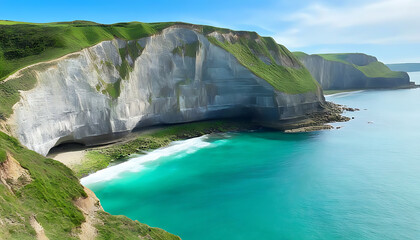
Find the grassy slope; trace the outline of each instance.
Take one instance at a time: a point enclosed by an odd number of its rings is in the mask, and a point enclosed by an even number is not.
[[[294,56],[298,58],[298,59],[302,58],[306,56],[307,56],[309,55],[303,52],[297,51],[296,52],[292,52]]]
[[[26,91],[32,89],[37,82],[33,71],[24,70],[20,77],[11,81],[1,83],[7,76],[24,67],[36,63],[51,60],[96,44],[102,41],[117,38],[132,40],[156,34],[168,27],[176,24],[181,25],[191,26],[205,34],[217,31],[223,33],[233,32],[232,30],[207,26],[200,26],[177,22],[157,23],[145,23],[135,22],[106,25],[83,21],[56,23],[45,23],[41,24],[5,21],[0,21],[0,120],[5,119],[12,113],[12,107],[20,98],[19,90]],[[293,55],[284,47],[278,44],[271,38],[262,38],[255,33],[250,33],[253,38],[241,38],[240,42],[233,44],[219,42],[213,39],[214,43],[230,52],[246,67],[280,91],[293,94],[317,90],[317,83],[305,68],[297,69],[280,66],[276,64],[266,64],[253,54],[255,53],[262,54],[275,63],[269,50],[276,52],[296,61]],[[119,97],[119,89],[121,81],[125,79],[132,67],[123,59],[123,65],[117,66],[122,79],[113,84],[103,84],[96,86],[97,90],[115,99]],[[142,51],[141,47],[134,43],[120,50],[122,58],[128,54],[137,56]],[[183,54],[187,56],[194,56],[197,46],[190,44],[178,49],[174,49],[174,53]],[[47,67],[39,65],[35,68]],[[263,39],[260,43],[255,40]]]
[[[368,77],[373,78],[395,78],[404,77],[404,74],[401,72],[396,72],[389,69],[386,65],[381,62],[373,62],[365,66],[358,66],[347,61],[346,60],[346,56],[352,53],[343,53],[341,54],[316,54],[327,60],[332,61],[340,62],[346,64],[352,65],[363,73]]]
[[[71,230],[81,224],[84,220],[83,214],[73,205],[72,200],[82,196],[87,196],[72,171],[60,163],[50,159],[47,159],[36,153],[28,150],[23,147],[14,139],[0,132],[0,145],[2,150],[10,153],[21,165],[21,166],[29,171],[33,181],[19,190],[14,194],[9,192],[4,185],[0,184],[0,218],[17,222],[18,224],[11,224],[1,227],[0,232],[0,238],[25,239],[33,239],[35,233],[29,223],[29,216],[35,214],[38,221],[44,228],[47,234],[50,239],[71,239]]]
[[[21,23],[13,25],[13,22],[5,21],[0,21],[0,115],[0,120],[7,118],[12,112],[12,106],[20,99],[19,90],[27,91],[33,88],[36,84],[36,80],[33,71],[24,70],[20,77],[11,81],[5,83],[1,83],[9,75],[19,69],[28,65],[44,61],[51,60],[96,44],[102,41],[112,39],[115,37],[128,40],[137,39],[157,33],[163,29],[176,23],[153,23],[149,24],[136,22],[105,25],[83,21],[60,23],[37,24],[31,23]],[[120,82],[97,87],[102,92],[114,98],[119,97],[119,87]],[[124,78],[131,67],[124,60],[123,63],[118,69]],[[127,48],[132,51],[133,46],[128,45]],[[35,68],[41,68],[46,66],[38,66]],[[134,46],[138,50],[139,46]]]
[[[4,224],[0,228],[0,239],[34,239],[36,235],[29,222],[29,217],[35,215],[37,220],[44,228],[47,236],[51,239],[76,239],[74,229],[79,226],[84,220],[83,214],[74,206],[72,201],[77,198],[86,196],[86,194],[72,171],[62,164],[58,162],[44,157],[21,146],[17,140],[1,132],[0,133],[0,155],[7,151],[20,163],[22,167],[28,170],[33,181],[12,193],[0,182],[0,218]],[[177,237],[159,229],[151,228],[136,221],[132,221],[125,217],[119,216],[114,216],[101,212],[98,217],[105,223],[97,226],[99,231],[98,239],[115,239],[116,236],[121,239],[136,239],[139,235],[144,236],[149,235],[154,239],[178,239]]]
[[[35,23],[4,24],[5,21],[0,21],[0,80],[5,79],[8,75],[25,66],[39,62],[55,59],[66,54],[80,50],[106,40],[110,40],[116,37],[121,39],[132,40],[152,35],[175,23],[154,23],[150,24],[137,22],[121,23],[106,25],[83,21],[79,21],[59,23],[33,24]]]
[[[273,56],[270,51],[278,53],[280,55],[286,56],[293,61],[299,62],[286,48],[278,44],[271,38],[261,38],[255,33],[250,33],[251,36],[244,37],[240,37],[239,40],[233,43],[227,42],[220,42],[215,38],[209,37],[209,39],[212,43],[225,49],[237,58],[240,63],[251,71],[256,75],[270,83],[276,90],[291,94],[296,94],[314,91],[318,88],[318,83],[313,78],[307,69],[303,67],[296,69],[294,68],[277,65]],[[257,55],[266,57],[271,60],[271,64],[264,63]]]
[[[218,132],[236,131],[240,130],[256,128],[257,126],[246,122],[231,120],[212,120],[206,121],[174,125],[167,126],[155,132],[139,136],[137,139],[124,143],[117,144],[112,146],[98,149],[93,149],[87,153],[85,161],[80,165],[74,166],[73,169],[78,177],[82,177],[99,170],[105,168],[113,161],[123,159],[134,153],[143,153],[148,150],[155,149],[169,145],[173,141],[196,137],[211,133]]]
[[[373,62],[365,66],[357,66],[357,68],[361,71],[368,77],[375,78],[379,77],[386,78],[395,78],[404,77],[404,74],[401,72],[393,71],[389,69],[386,65],[381,62]]]

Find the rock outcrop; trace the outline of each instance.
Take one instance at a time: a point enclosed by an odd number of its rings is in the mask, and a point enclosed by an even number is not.
[[[363,54],[331,54],[309,55],[301,53],[296,54],[315,79],[319,82],[324,90],[364,89],[375,88],[392,88],[409,86],[410,82],[408,74],[404,72],[394,72],[392,71],[382,63],[378,61],[375,57]]]
[[[242,65],[238,61],[232,54],[208,41],[206,36],[190,27],[175,26],[165,29],[159,34],[134,41],[128,41],[117,39],[102,42],[92,47],[45,64],[39,64],[31,70],[37,81],[36,87],[28,91],[20,91],[21,99],[13,108],[13,114],[10,119],[11,132],[27,147],[45,156],[51,148],[63,142],[77,142],[89,145],[111,140],[127,133],[137,127],[186,122],[215,118],[246,117],[257,120],[272,121],[301,117],[320,110],[324,101],[321,89],[299,94],[289,94],[277,91],[274,87]],[[293,57],[287,62],[288,67],[303,68]],[[235,34],[231,36],[218,35],[218,37],[236,38]],[[282,55],[274,59],[285,59]]]
[[[7,156],[5,160],[6,161],[0,162],[0,183],[4,184],[11,192],[13,192],[19,189],[32,181],[31,177],[28,171],[29,170],[24,169],[19,163],[19,162],[14,159],[11,154],[7,153]]]

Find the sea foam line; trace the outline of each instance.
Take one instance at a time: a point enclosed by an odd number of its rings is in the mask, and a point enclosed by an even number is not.
[[[208,137],[205,135],[203,136],[186,140],[172,142],[168,147],[161,148],[153,151],[144,155],[130,159],[127,161],[120,164],[103,169],[85,177],[80,180],[83,185],[87,185],[111,180],[120,177],[122,173],[129,172],[139,172],[146,167],[144,167],[144,163],[157,160],[158,158],[169,156],[183,152],[192,153],[196,151],[201,148],[211,145],[211,143],[204,141]]]
[[[326,100],[327,99],[332,97],[335,98],[343,97],[359,93],[366,91],[367,90],[356,90],[358,91],[353,91],[343,92],[327,95],[325,95]]]

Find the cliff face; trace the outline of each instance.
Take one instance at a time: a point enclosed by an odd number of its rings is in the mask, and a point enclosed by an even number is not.
[[[21,98],[13,108],[13,114],[8,120],[14,135],[27,147],[45,156],[53,146],[66,141],[74,141],[89,145],[121,136],[135,128],[158,124],[177,123],[207,119],[245,116],[256,120],[273,121],[298,117],[321,109],[320,105],[324,100],[321,90],[298,94],[287,94],[276,90],[268,83],[240,64],[234,56],[225,50],[210,43],[205,36],[191,28],[181,27],[171,27],[164,30],[161,34],[143,38],[136,41],[115,40],[102,42],[94,46],[48,63],[41,64],[29,69],[36,78],[37,84],[35,88],[20,93]],[[297,68],[301,65],[291,59],[287,65]],[[282,55],[275,58],[282,59]]]
[[[325,55],[298,55],[301,61],[310,72],[313,77],[319,82],[324,90],[358,89],[377,88],[392,88],[410,85],[408,74],[403,72],[393,72],[383,64],[379,62],[375,57],[363,54],[340,54],[336,55],[332,54],[327,54]]]

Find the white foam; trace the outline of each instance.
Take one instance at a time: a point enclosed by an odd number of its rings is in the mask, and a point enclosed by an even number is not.
[[[326,100],[327,99],[332,98],[336,98],[343,97],[355,94],[366,91],[367,90],[360,90],[356,91],[343,92],[327,95],[325,95]]]
[[[181,141],[176,141],[172,143],[167,147],[158,149],[144,155],[139,156],[117,165],[106,168],[99,171],[81,179],[80,181],[83,185],[87,185],[110,180],[121,177],[122,173],[131,172],[138,172],[145,168],[144,163],[157,160],[159,158],[181,153],[183,152],[192,153],[196,151],[201,148],[211,145],[211,143],[204,141],[207,137],[206,135],[199,137]]]

